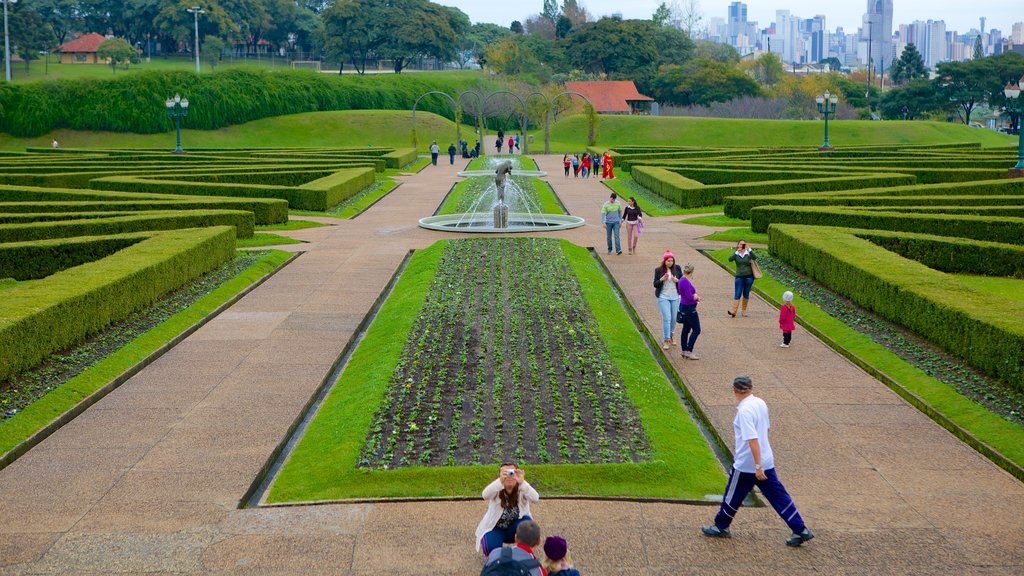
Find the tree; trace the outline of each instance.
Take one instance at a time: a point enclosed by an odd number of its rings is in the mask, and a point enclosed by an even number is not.
[[[982,42],[982,36],[979,32],[980,35],[976,36],[973,48],[973,60],[979,60],[984,58],[984,50]]]
[[[756,96],[762,92],[755,81],[732,65],[708,59],[696,58],[684,66],[670,65],[661,67],[653,82],[653,95],[659,102],[684,106],[699,105],[706,106],[714,102],[723,102],[745,96]]]
[[[733,47],[729,45],[706,40],[697,40],[695,46],[695,57],[726,63],[735,64],[739,62],[740,58],[739,52]]]
[[[927,69],[923,59],[913,43],[907,44],[900,56],[893,64],[890,70],[890,75],[894,83],[902,85],[916,78],[922,78],[927,76]]]
[[[556,22],[553,22],[540,15],[534,15],[527,18],[525,22],[525,29],[527,34],[542,37],[549,40],[556,39]]]
[[[467,34],[463,36],[459,46],[464,50],[468,52],[471,58],[476,61],[478,65],[482,67],[486,65],[487,61],[485,56],[487,48],[503,38],[512,34],[509,29],[490,23],[478,23],[471,26]]]
[[[657,62],[657,66],[668,64],[675,64],[680,65],[684,64],[694,57],[695,49],[695,44],[686,33],[672,26],[661,26],[654,31],[653,40],[659,56]]]
[[[945,62],[938,64],[937,69],[939,76],[935,79],[934,84],[940,96],[954,108],[958,117],[966,124],[970,124],[970,118],[975,107],[985,100],[986,93],[985,88],[986,80],[983,68],[977,64],[984,60],[976,60],[968,62]]]
[[[97,50],[97,56],[101,59],[108,59],[115,74],[117,65],[122,62],[127,64],[134,53],[134,49],[122,38],[108,38],[101,43]]]
[[[554,25],[561,13],[557,0],[544,0],[542,11],[540,15],[542,18],[546,19]]]
[[[586,8],[578,3],[577,0],[564,0],[561,11],[562,15],[569,19],[574,28],[581,26],[591,20],[590,15]]]
[[[225,42],[221,38],[214,36],[205,36],[201,44],[201,52],[203,59],[207,61],[211,68],[215,68],[219,62],[225,46]]]
[[[565,48],[571,63],[580,69],[595,73],[606,73],[613,77],[636,79],[643,79],[653,76],[659,55],[653,40],[655,28],[650,20],[621,20],[613,18],[603,18],[595,22],[586,24],[574,30],[566,39]]]
[[[37,0],[33,3],[36,10],[46,21],[51,27],[56,36],[56,44],[65,44],[68,35],[76,26],[79,0]]]
[[[938,100],[934,87],[929,81],[923,78],[916,78],[911,80],[904,86],[889,90],[880,98],[879,107],[881,116],[886,119],[902,119],[913,120],[921,117],[930,112],[943,109],[944,103]]]
[[[657,8],[653,14],[651,19],[654,24],[658,26],[662,26],[669,25],[672,17],[672,12],[668,5],[663,1]]]
[[[365,0],[340,0],[320,14],[324,20],[323,43],[325,51],[330,58],[335,59],[343,65],[346,58],[350,60],[357,73],[364,74],[366,63],[372,53],[382,47],[387,40],[384,15],[381,10],[373,10],[373,3]]]
[[[704,18],[703,14],[701,10],[699,0],[683,0],[683,4],[678,10],[681,28],[689,37],[693,38],[696,31],[700,28]]]
[[[450,13],[447,8],[425,0],[391,0],[382,17],[387,31],[386,37],[378,51],[379,55],[392,60],[395,73],[400,73],[410,61],[421,56],[432,57],[440,61],[451,61],[455,56],[455,48],[458,40],[451,26]]]
[[[524,34],[525,30],[521,22],[517,20],[513,20],[510,25],[510,31],[515,34]]]
[[[759,84],[770,87],[776,85],[783,77],[785,73],[784,65],[779,56],[775,53],[765,53],[755,60],[751,68],[751,73],[753,77]]]
[[[563,15],[558,17],[555,29],[555,36],[560,39],[565,37],[572,31],[572,22],[565,16]]]
[[[29,69],[31,60],[38,59],[40,52],[53,50],[56,38],[52,28],[41,15],[31,8],[23,5],[9,14],[9,28],[11,32],[12,51],[24,60],[26,73]]]

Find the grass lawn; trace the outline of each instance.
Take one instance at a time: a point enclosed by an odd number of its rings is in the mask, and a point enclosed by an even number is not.
[[[754,244],[768,244],[768,233],[754,233],[749,226],[744,228],[735,228],[714,233],[704,237],[704,239],[717,241],[736,242],[742,239]]]
[[[954,275],[955,278],[977,289],[987,291],[1002,297],[1020,302],[1024,302],[1024,279],[1014,278],[993,277],[959,274]]]
[[[614,180],[603,180],[603,184],[618,194],[620,198],[627,199],[631,196],[635,197],[637,202],[644,214],[652,216],[664,216],[694,213],[701,213],[721,211],[721,206],[704,207],[697,209],[687,209],[657,195],[635,182],[628,173],[617,174]]]
[[[271,252],[244,271],[161,324],[151,329],[28,406],[16,416],[0,423],[0,455],[7,453],[91,394],[95,392],[211,313],[218,307],[262,277],[279,267],[293,255],[280,251]]]
[[[794,289],[794,302],[800,323],[823,334],[846,351],[843,355],[852,356],[895,381],[904,390],[894,389],[897,393],[906,398],[908,392],[918,397],[929,407],[993,448],[1019,466],[1024,466],[1024,429],[958,393],[955,389],[932,377],[874,341],[869,336],[855,330],[804,299]],[[766,274],[753,285],[756,292],[776,305],[783,292],[791,289]],[[736,266],[726,260],[733,249],[728,248],[708,253],[712,258],[733,271]]]
[[[326,224],[313,221],[292,219],[285,223],[261,225],[256,225],[256,231],[291,231],[325,226]]]
[[[417,319],[410,311],[419,309],[448,241],[441,241],[426,249],[416,252],[399,281],[271,487],[267,499],[270,503],[369,497],[478,496],[481,488],[494,479],[494,465],[437,467],[411,466],[385,470],[358,469],[357,463],[388,381],[401,357],[405,339]],[[589,251],[562,241],[562,248],[579,279],[585,297],[598,322],[600,332],[650,440],[653,454],[649,462],[622,464],[548,464],[527,466],[527,476],[543,495],[644,496],[702,500],[706,494],[721,491],[724,471],[622,307],[607,305],[617,299]]]
[[[146,71],[178,71],[195,72],[195,60],[187,55],[165,57],[161,56],[153,56],[150,62],[146,62],[143,54],[141,63],[129,65],[126,70],[122,65],[113,70],[109,65],[75,64],[59,64],[59,55],[49,55],[49,63],[42,57],[32,61],[27,71],[23,62],[11,62],[12,81],[16,83],[93,78],[103,80]],[[288,61],[277,58],[272,59],[268,55],[261,60],[225,59],[216,66],[216,70],[240,67],[289,69]],[[207,60],[201,60],[202,71],[206,73],[212,70]]]
[[[694,217],[683,219],[682,223],[686,224],[716,227],[728,227],[745,226],[749,227],[751,221],[728,217],[723,214],[711,214],[707,215]]]
[[[493,184],[493,179],[489,177],[471,177],[460,181],[448,196],[438,213],[439,215],[465,213],[474,203],[477,197]],[[548,183],[537,178],[515,176],[510,178],[528,194],[532,193],[534,204],[539,205],[542,213],[551,214],[566,214]],[[491,205],[483,206],[483,210],[489,209]]]
[[[820,146],[823,124],[819,121],[781,120],[755,120],[679,117],[625,116],[601,115],[599,119],[597,148],[627,145],[666,146],[747,147],[756,142],[768,143],[772,146],[804,146],[816,148]],[[830,122],[830,141],[834,147],[893,144],[925,144],[979,142],[984,147],[1014,146],[1018,142],[1016,137],[985,129],[979,129],[953,123],[914,121],[882,121],[839,120]],[[560,153],[584,148],[587,129],[585,117],[581,115],[560,118],[551,128],[551,150]],[[543,140],[543,130],[535,133],[535,140]]]
[[[236,247],[241,248],[249,248],[263,246],[299,244],[303,241],[275,234],[264,232],[255,232],[251,238],[236,239]]]

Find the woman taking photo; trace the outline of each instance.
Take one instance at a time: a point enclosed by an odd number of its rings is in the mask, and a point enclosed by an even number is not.
[[[677,284],[682,276],[682,270],[675,262],[674,255],[667,249],[664,254],[661,266],[655,269],[654,285],[657,302],[662,319],[663,339],[663,349],[668,350],[674,343],[674,331],[680,296],[678,291]]]
[[[539,494],[524,478],[524,473],[515,462],[507,461],[500,466],[498,478],[491,482],[482,492],[483,499],[488,502],[488,508],[476,531],[476,549],[487,557],[491,551],[500,548],[505,543],[514,543],[517,526],[524,520],[531,520],[530,504],[539,501]]]
[[[639,235],[639,227],[641,224],[643,213],[639,208],[635,198],[630,196],[623,214],[626,225],[627,233],[627,242],[628,254],[635,254],[635,250]]]
[[[735,317],[742,297],[742,316],[746,317],[751,288],[754,282],[753,264],[757,259],[756,255],[749,247],[746,241],[742,239],[738,242],[736,251],[728,257],[729,261],[736,262],[734,300],[731,310],[727,311],[730,317]]]

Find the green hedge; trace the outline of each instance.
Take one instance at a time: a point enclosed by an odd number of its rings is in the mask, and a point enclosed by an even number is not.
[[[631,171],[631,175],[635,182],[648,189],[659,196],[677,204],[683,205],[683,195],[693,189],[703,187],[701,183],[687,178],[663,168],[644,166],[636,166]]]
[[[78,343],[117,320],[150,305],[164,294],[181,286],[229,259],[235,253],[235,235],[232,227],[215,227],[202,230],[180,230],[156,234],[99,261],[84,264],[55,274],[30,286],[9,288],[0,302],[0,359],[0,381],[6,380],[23,370],[36,365],[50,354]]]
[[[376,177],[373,168],[355,168],[351,169],[338,171],[333,174],[308,183],[299,187],[300,189],[317,193],[318,198],[322,197],[323,207],[319,210],[325,210],[353,196],[374,183]]]
[[[254,231],[254,218],[252,212],[225,210],[188,211],[145,212],[136,215],[77,220],[0,225],[0,242],[18,242],[56,238],[118,234],[151,230],[171,230],[189,228],[221,226],[234,226],[238,238],[251,238]]]
[[[933,270],[923,264],[904,258],[851,233],[831,228],[778,225],[769,230],[769,247],[771,252],[812,278],[886,318],[907,327],[969,363],[1000,379],[1019,391],[1024,392],[1024,322],[1024,303],[977,290],[947,274]]]
[[[183,123],[187,128],[210,130],[263,118],[304,112],[367,109],[410,110],[418,97],[429,90],[441,90],[454,95],[492,82],[477,74],[326,75],[308,71],[273,71],[249,68],[233,68],[200,75],[185,71],[132,73],[106,80],[86,79],[0,85],[0,100],[3,104],[3,114],[0,118],[0,131],[20,137],[40,136],[58,128],[143,133],[161,133],[174,128],[166,113],[163,99],[177,92],[188,97],[192,104]],[[433,112],[453,120],[455,111],[442,98],[425,98],[418,110]]]
[[[758,206],[751,210],[751,229],[755,232],[769,232],[769,225],[784,223],[911,232],[973,239],[1005,243],[1020,243],[1024,235],[1024,218],[933,214],[908,214],[900,212],[878,212],[826,207],[769,206]]]
[[[400,148],[382,156],[386,163],[387,168],[396,169],[404,167],[416,161],[418,157],[418,151],[414,148]]]
[[[1024,246],[922,234],[842,229],[847,232],[864,239],[906,258],[917,261],[933,269],[948,273],[958,273],[1002,277],[1024,278]]]
[[[12,278],[19,281],[44,278],[59,271],[100,259],[153,236],[152,232],[120,235],[69,238],[0,244],[0,278]]]

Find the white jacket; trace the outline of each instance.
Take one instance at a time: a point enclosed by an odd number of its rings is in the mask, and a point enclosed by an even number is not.
[[[496,479],[482,491],[483,500],[488,501],[488,509],[476,530],[476,552],[482,552],[481,540],[484,535],[495,527],[503,512],[499,494],[503,487],[500,479]],[[519,485],[519,503],[520,517],[527,516],[532,516],[530,510],[530,502],[539,502],[539,493],[525,480]]]

